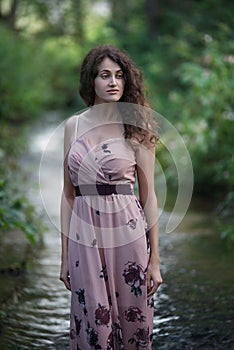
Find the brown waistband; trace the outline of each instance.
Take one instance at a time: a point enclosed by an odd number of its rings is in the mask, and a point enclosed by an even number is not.
[[[106,184],[83,184],[85,185],[75,186],[76,196],[93,195],[113,195],[117,194],[132,195],[133,193],[130,184],[118,184],[114,185]]]

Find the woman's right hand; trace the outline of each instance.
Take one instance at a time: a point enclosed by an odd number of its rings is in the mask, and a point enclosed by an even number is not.
[[[71,290],[70,281],[70,277],[68,269],[68,264],[62,262],[61,266],[60,275],[60,280],[64,283],[65,287],[69,290]]]

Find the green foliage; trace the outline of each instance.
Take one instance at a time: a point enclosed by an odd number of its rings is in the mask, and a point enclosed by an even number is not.
[[[168,52],[172,54],[167,59],[167,63],[174,62],[172,66],[172,78],[170,84],[171,88],[168,94],[170,105],[169,114],[172,121],[184,138],[192,159],[195,175],[195,193],[208,197],[220,203],[215,214],[217,218],[216,222],[222,238],[234,240],[233,223],[234,160],[233,152],[234,116],[234,103],[233,98],[234,82],[233,78],[234,56],[234,43],[230,39],[231,30],[226,22],[224,27],[219,26],[219,30],[211,35],[204,32],[198,32],[193,25],[184,22],[181,26],[179,35],[176,39],[167,35],[162,40],[162,46],[169,48]]]
[[[10,121],[22,121],[29,120],[38,116],[45,109],[62,108],[81,103],[78,97],[78,74],[80,61],[83,56],[83,48],[78,46],[74,41],[68,38],[64,38],[37,40],[33,42],[25,39],[21,35],[16,36],[6,29],[0,26],[0,71],[5,73],[1,75],[0,86],[1,101],[0,108],[0,118]]]
[[[0,108],[0,115],[1,119],[14,120],[30,119],[38,113],[47,99],[47,89],[46,85],[47,81],[47,74],[42,65],[40,48],[28,40],[27,41],[20,36],[13,35],[10,31],[0,26],[0,69],[1,73],[0,88],[1,101]]]
[[[217,226],[219,229],[221,233],[221,238],[229,242],[234,243],[234,235],[233,231],[234,223],[234,218],[233,214],[234,210],[234,191],[229,191],[226,195],[224,199],[218,206],[216,211],[217,213],[217,218],[216,223],[217,221]]]
[[[111,44],[126,49],[143,72],[152,108],[167,117],[182,135],[191,155],[195,174],[195,194],[207,196],[219,203],[217,211],[218,225],[222,237],[233,239],[234,235],[232,231],[233,223],[234,161],[233,154],[234,110],[232,94],[234,89],[233,70],[234,65],[233,20],[234,3],[227,0],[214,0],[178,2],[168,0],[159,2],[158,9],[152,0],[123,3],[125,2],[110,0],[102,2],[63,0],[59,10],[56,2],[22,0],[17,2],[16,16],[13,28],[18,29],[17,35],[4,27],[0,27],[0,68],[3,73],[0,83],[1,104],[0,115],[2,119],[18,121],[33,118],[42,108],[51,109],[71,107],[78,109],[84,107],[77,93],[80,65],[85,53],[93,46],[104,43]],[[170,185],[176,187],[176,170],[171,161],[170,155],[163,147],[159,147],[158,155]],[[8,187],[4,172],[2,187],[6,191]],[[151,5],[152,11],[146,11],[146,4]],[[0,146],[4,154],[6,145]],[[16,205],[11,203],[12,209]]]
[[[41,219],[39,213],[37,213],[35,208],[31,205],[29,200],[24,193],[27,193],[25,187],[25,182],[26,180],[25,175],[19,165],[17,159],[26,149],[25,143],[26,131],[20,135],[17,134],[17,130],[4,124],[1,125],[0,136],[0,215],[0,229],[1,233],[16,229],[24,232],[30,243],[37,244],[41,242],[42,236],[42,230],[46,228],[41,223]]]
[[[50,91],[48,98],[47,108],[62,108],[81,104],[78,98],[78,77],[80,64],[84,55],[83,48],[78,45],[70,37],[60,38],[49,38],[44,41],[41,48],[46,59],[45,63],[48,74],[49,87]]]
[[[234,126],[234,112],[232,94],[234,83],[232,75],[234,62],[234,56],[231,56],[231,47],[229,54],[225,55],[222,49],[217,42],[212,42],[200,52],[200,56],[190,62],[182,63],[176,72],[178,78],[184,89],[182,94],[180,91],[174,91],[171,96],[177,111],[181,105],[180,122],[184,122],[181,128],[183,133],[189,136],[189,141],[188,145],[194,161],[195,168],[199,168],[199,164],[204,164],[204,170],[197,174],[197,191],[202,191],[202,188],[208,183],[218,189],[227,188],[232,185],[234,170],[234,162],[232,150]]]
[[[35,221],[34,212],[34,208],[29,202],[27,198],[21,194],[17,193],[15,188],[12,185],[13,181],[11,177],[7,180],[0,179],[0,229],[6,232],[10,230],[16,229],[20,230],[24,232],[28,240],[32,243],[38,243],[39,236],[38,233],[38,227],[32,222]],[[15,176],[14,179],[15,182]]]

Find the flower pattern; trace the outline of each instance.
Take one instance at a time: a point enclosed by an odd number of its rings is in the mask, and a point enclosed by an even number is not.
[[[70,331],[70,339],[75,340],[73,339],[77,339],[75,338],[80,335],[82,320],[82,319],[79,320],[77,316],[74,316],[75,326],[75,330],[72,328]]]
[[[87,341],[89,345],[95,349],[97,349],[97,350],[102,348],[98,343],[98,333],[93,329],[95,328],[90,327],[90,325],[88,322],[88,327],[86,329],[87,337]]]
[[[92,247],[95,247],[97,244],[97,240],[98,239],[94,238],[91,244]]]
[[[108,277],[106,265],[104,266],[102,266],[101,275],[100,273],[100,278],[102,278],[106,281],[108,281]]]
[[[111,150],[108,149],[108,144],[104,144],[106,143],[102,144],[102,146],[101,147],[104,153],[111,153]]]
[[[125,283],[129,285],[131,287],[131,291],[137,297],[142,295],[142,291],[141,286],[144,286],[146,283],[146,275],[142,266],[141,265],[134,262],[129,261],[129,262],[125,264],[125,268],[123,272],[123,276],[125,280]]]
[[[142,348],[148,347],[150,340],[151,342],[151,338],[149,335],[149,328],[138,328],[134,334],[132,338],[130,338],[128,342],[131,344],[135,343],[137,349]]]
[[[151,298],[147,299],[147,306],[151,308],[154,308],[154,297],[152,296]]]
[[[137,222],[137,218],[133,219],[131,219],[125,224],[128,226],[132,229],[136,229]]]
[[[74,317],[75,321],[76,329],[76,333],[79,337],[80,334],[81,328],[82,319],[78,319],[78,317],[76,316]]]
[[[107,342],[107,350],[114,350],[114,342],[113,335],[113,331],[111,331],[108,337]]]
[[[107,326],[110,320],[110,310],[108,310],[106,306],[102,305],[99,302],[98,307],[95,311],[95,323],[98,325],[105,325]]]
[[[121,327],[119,323],[114,323],[112,326],[112,330],[113,336],[116,340],[119,346],[118,349],[120,350],[124,349],[123,338],[122,331]]]
[[[142,315],[142,310],[139,309],[141,308],[135,307],[129,307],[128,309],[124,311],[124,315],[125,319],[129,322],[134,322],[138,321],[143,322],[146,320],[146,317]]]
[[[70,339],[74,340],[75,339],[76,339],[75,329],[74,331],[73,327],[70,331]]]
[[[77,291],[74,292],[78,295],[78,300],[81,305],[82,305],[83,309],[85,315],[87,315],[86,303],[85,298],[85,291],[84,289],[80,289]]]

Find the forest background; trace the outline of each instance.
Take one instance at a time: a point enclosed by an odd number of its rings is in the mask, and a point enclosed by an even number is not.
[[[221,238],[229,242],[234,242],[234,138],[234,101],[233,97],[234,85],[234,51],[233,24],[234,2],[227,0],[189,0],[185,1],[167,0],[108,0],[104,1],[78,0],[0,0],[0,123],[0,234],[16,228],[22,230],[31,242],[39,241],[38,216],[24,193],[25,174],[18,160],[27,149],[27,126],[42,118],[45,111],[70,109],[74,111],[82,109],[84,105],[78,95],[79,68],[84,55],[93,47],[99,44],[111,44],[126,50],[144,73],[148,95],[152,108],[167,118],[177,129],[183,138],[190,153],[194,169],[194,198],[197,196],[213,204],[215,227]],[[159,148],[158,157],[167,177],[168,186],[173,190],[177,184],[175,170],[171,165],[170,156]]]

